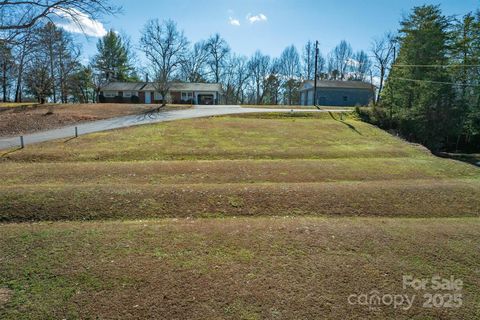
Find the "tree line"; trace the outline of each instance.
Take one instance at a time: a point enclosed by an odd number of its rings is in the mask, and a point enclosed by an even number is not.
[[[272,57],[263,53],[259,50],[249,57],[233,52],[225,39],[218,33],[211,36],[207,39],[192,43],[188,41],[183,32],[174,21],[153,19],[147,22],[142,31],[142,36],[140,40],[140,49],[145,55],[149,64],[144,72],[149,74],[157,89],[164,97],[167,93],[172,82],[199,82],[220,83],[224,89],[226,104],[285,104],[292,105],[299,104],[299,91],[301,83],[306,80],[314,80],[315,49],[313,41],[308,41],[300,51],[293,45],[286,47],[279,57]],[[350,44],[342,40],[339,45],[328,55],[328,62],[320,53],[318,57],[318,77],[322,79],[343,80],[370,80],[372,64],[368,56],[364,51],[354,52]]]
[[[390,66],[384,89],[382,89],[378,106],[368,111],[359,112],[362,117],[387,129],[394,130],[409,140],[421,143],[433,151],[459,151],[476,152],[480,151],[480,11],[469,13],[460,18],[444,16],[439,6],[427,5],[415,7],[409,15],[403,19],[397,35],[392,37],[393,43],[378,41],[377,55],[385,57],[390,49],[394,54],[398,49],[398,54],[391,58],[395,60]]]
[[[100,12],[107,13],[107,9],[114,11],[107,1],[94,0],[66,1],[56,1],[36,0],[28,7],[17,7],[10,2],[0,3],[0,11],[6,14],[0,29],[0,65],[1,97],[3,101],[21,102],[27,99],[42,102],[96,102],[101,86],[112,81],[152,81],[162,96],[167,96],[171,82],[197,82],[220,83],[225,91],[225,104],[298,104],[300,84],[305,80],[314,80],[315,44],[309,40],[300,51],[293,45],[289,46],[276,58],[257,51],[250,57],[234,53],[225,39],[219,34],[214,34],[204,40],[191,43],[174,21],[153,19],[146,22],[138,44],[131,43],[130,38],[111,30],[98,41],[96,54],[87,64],[82,60],[81,49],[69,33],[55,25],[48,17],[50,11],[37,9],[46,6],[72,14],[83,8],[89,12]],[[322,79],[370,81],[372,63],[365,51],[354,52],[349,42],[342,41],[325,57],[320,53],[318,57],[318,77]],[[143,52],[148,65],[141,67],[137,57],[137,51]]]
[[[81,48],[68,33],[51,22],[50,16],[61,14],[77,22],[79,11],[94,17],[119,12],[120,8],[111,5],[109,0],[34,0],[30,1],[0,1],[0,94],[3,101],[20,101],[33,98],[40,102],[96,102],[101,86],[111,81],[146,81],[147,76],[163,96],[167,95],[169,84],[175,81],[220,83],[224,89],[227,104],[298,104],[301,81],[314,79],[315,43],[309,40],[300,50],[293,45],[289,46],[276,58],[257,51],[249,57],[233,52],[225,39],[216,34],[195,43],[190,42],[174,21],[153,19],[145,24],[138,44],[133,44],[128,37],[112,30],[99,40],[95,56],[86,64],[81,58]],[[370,81],[374,78],[377,85],[377,97],[370,109],[357,109],[360,118],[396,132],[409,140],[422,143],[434,151],[479,151],[480,145],[480,11],[468,13],[461,18],[445,16],[439,6],[427,5],[414,8],[402,21],[397,33],[387,33],[373,40],[370,51],[354,51],[348,42],[342,40],[328,55],[318,55],[318,79]],[[139,65],[136,51],[142,51],[148,61],[144,68]]]

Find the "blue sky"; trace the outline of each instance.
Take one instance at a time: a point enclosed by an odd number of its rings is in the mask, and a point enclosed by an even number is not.
[[[413,7],[424,4],[440,4],[446,15],[461,15],[480,8],[480,2],[476,0],[423,1],[411,0],[345,0],[339,1],[311,0],[142,0],[117,0],[114,1],[123,7],[123,13],[113,17],[107,17],[101,21],[104,29],[114,29],[130,36],[134,45],[138,42],[141,30],[148,18],[174,19],[192,43],[205,38],[216,32],[220,33],[228,42],[234,52],[250,56],[256,49],[273,56],[278,56],[287,45],[294,44],[300,49],[307,40],[319,40],[322,52],[326,53],[343,39],[351,43],[355,50],[369,49],[372,38],[390,30],[397,30],[402,16],[408,14]],[[95,54],[95,45],[98,38],[93,37],[77,36],[83,47],[85,59]]]

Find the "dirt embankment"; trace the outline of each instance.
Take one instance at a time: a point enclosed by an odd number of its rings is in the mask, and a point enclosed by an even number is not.
[[[73,124],[135,114],[139,114],[147,112],[157,107],[153,105],[131,104],[64,104],[62,105],[28,105],[16,107],[0,107],[0,137],[12,136],[53,129]],[[164,110],[184,108],[188,108],[188,106],[167,106]]]

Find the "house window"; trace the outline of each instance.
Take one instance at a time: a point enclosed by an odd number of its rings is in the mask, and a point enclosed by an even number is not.
[[[193,99],[193,93],[191,92],[182,92],[181,95],[182,100],[188,100]]]
[[[109,91],[110,92],[106,91],[104,94],[105,97],[111,98],[116,97],[118,93],[117,92]]]
[[[129,98],[133,96],[138,96],[138,92],[134,91],[126,91],[123,93],[123,97],[125,97]]]
[[[348,96],[343,96],[343,101],[346,102],[348,101]]]
[[[157,101],[163,100],[163,96],[158,92],[155,92],[154,95],[154,100]]]

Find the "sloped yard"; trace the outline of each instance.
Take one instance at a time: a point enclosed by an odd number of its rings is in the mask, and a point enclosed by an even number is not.
[[[474,319],[479,318],[480,288],[478,263],[479,259],[480,170],[470,164],[435,157],[422,147],[407,143],[367,124],[348,118],[324,114],[267,114],[217,117],[149,125],[82,136],[75,140],[43,143],[5,154],[1,157],[0,188],[0,319],[78,318],[183,319]],[[402,288],[403,275],[421,278],[454,276],[464,282],[461,308],[425,308],[423,294],[431,292]],[[373,292],[417,295],[410,309],[394,308],[390,305],[370,306],[348,303],[349,295]]]

